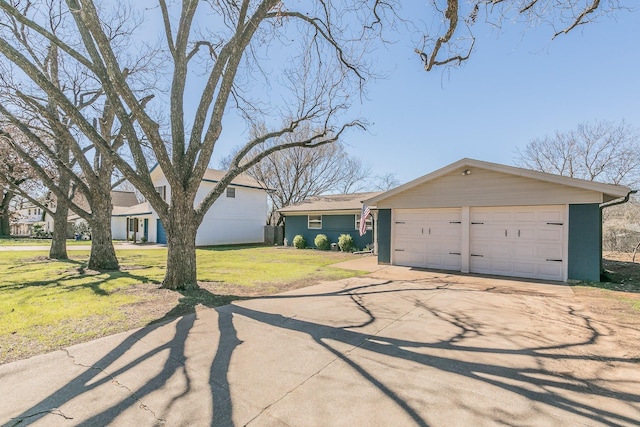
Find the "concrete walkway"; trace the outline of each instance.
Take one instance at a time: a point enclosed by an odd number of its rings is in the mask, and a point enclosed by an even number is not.
[[[201,307],[194,313],[164,324],[103,338],[37,357],[0,366],[0,425],[7,426],[211,426],[462,426],[637,425],[640,415],[640,356],[626,349],[610,325],[604,324],[573,300],[573,291],[567,286],[419,271],[400,267],[382,267],[365,277],[330,282],[266,298],[238,302],[215,309]]]
[[[129,242],[114,242],[114,248],[118,250],[124,249],[125,250],[131,250],[135,249],[138,250],[161,249],[166,249],[166,245],[152,243],[140,244],[136,244]],[[22,251],[50,251],[50,245],[9,245],[7,246],[0,246],[0,252]],[[67,245],[67,251],[82,250],[90,250],[92,245],[87,244],[85,245]]]

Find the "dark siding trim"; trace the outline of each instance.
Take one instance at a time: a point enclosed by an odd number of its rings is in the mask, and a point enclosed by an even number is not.
[[[578,205],[569,205],[569,212],[568,261],[568,279],[572,280],[595,281],[600,281],[602,250],[602,230],[601,211],[598,204],[582,204]]]
[[[378,212],[377,230],[378,258],[378,263],[383,264],[390,264],[391,242],[391,209],[379,209]]]

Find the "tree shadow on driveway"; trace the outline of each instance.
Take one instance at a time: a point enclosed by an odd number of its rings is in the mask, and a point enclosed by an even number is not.
[[[294,420],[300,404],[311,405],[315,402],[296,402],[296,393],[322,386],[316,375],[348,371],[359,387],[372,390],[407,421],[421,426],[446,424],[434,414],[439,410],[462,411],[480,423],[520,424],[529,415],[544,416],[553,421],[579,421],[586,424],[635,425],[640,417],[640,377],[625,377],[619,373],[632,372],[640,361],[638,353],[625,356],[607,356],[607,346],[611,331],[577,308],[549,297],[499,294],[426,280],[405,281],[401,283],[362,278],[342,281],[327,292],[310,293],[321,288],[236,303],[211,310],[202,309],[167,323],[155,324],[129,335],[92,361],[76,347],[67,350],[69,357],[86,368],[81,374],[69,379],[54,392],[23,408],[4,426],[26,425],[46,417],[73,417],[73,402],[88,394],[102,393],[108,382],[125,389],[121,397],[97,399],[89,414],[69,421],[70,425],[99,425],[144,414],[156,424],[181,422],[193,425],[242,425],[284,412]],[[266,350],[260,338],[274,346],[303,344],[314,351],[319,360],[303,361],[293,356],[277,369],[309,370],[305,377],[272,378],[270,386],[260,391],[269,402],[261,405],[245,396],[246,389],[260,385],[250,376],[255,362],[269,358],[248,358],[246,347]],[[565,335],[562,342],[551,342],[526,325],[516,323],[525,320]],[[469,389],[455,389],[460,384],[489,392],[461,396],[429,395],[440,387],[466,395]],[[495,395],[530,402],[524,413],[502,405]],[[327,385],[339,395],[348,386],[346,378]],[[451,408],[431,407],[429,398],[448,403]],[[469,310],[458,300],[477,304],[477,310]],[[404,378],[416,377],[415,383],[401,384]],[[402,419],[387,419],[382,424],[401,423]],[[504,318],[492,319],[490,313],[504,313]],[[407,326],[424,326],[407,334]],[[213,299],[217,296],[201,294],[199,299]],[[184,305],[194,307],[192,295]],[[509,309],[515,323],[507,323]],[[331,402],[349,407],[353,402]],[[317,393],[318,399],[327,397],[326,393]]]

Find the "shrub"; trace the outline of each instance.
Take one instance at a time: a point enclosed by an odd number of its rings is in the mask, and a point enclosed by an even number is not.
[[[338,241],[338,245],[340,249],[344,252],[351,252],[354,248],[354,241],[351,235],[347,234],[341,234],[339,237]]]
[[[306,242],[303,236],[301,235],[296,235],[293,240],[293,246],[299,249],[304,249],[306,246]]]
[[[143,235],[140,239],[140,240],[142,243],[146,243],[148,239]]]
[[[318,234],[315,238],[314,242],[316,247],[321,250],[329,250],[330,247],[330,243],[326,235],[322,234]]]
[[[74,233],[77,239],[90,239],[91,234],[91,230],[89,226],[86,221],[82,220],[77,222],[74,226]]]

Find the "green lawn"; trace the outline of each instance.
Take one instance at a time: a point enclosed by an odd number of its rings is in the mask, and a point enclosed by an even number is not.
[[[166,249],[148,250],[117,250],[122,270],[111,272],[98,272],[85,270],[89,252],[82,250],[70,252],[71,260],[57,261],[46,259],[47,251],[18,251],[0,252],[0,363],[27,357],[98,337],[130,329],[193,311],[195,304],[211,306],[226,304],[236,299],[269,294],[322,281],[351,277],[360,273],[329,267],[350,255],[310,250],[281,249],[269,247],[198,248],[198,276],[202,290],[181,293],[158,289],[165,272]]]

